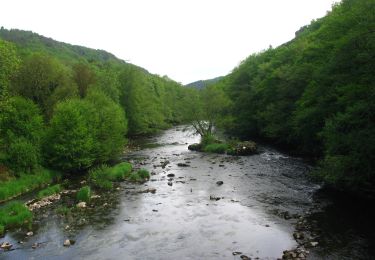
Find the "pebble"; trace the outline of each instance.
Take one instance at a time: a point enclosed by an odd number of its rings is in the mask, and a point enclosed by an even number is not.
[[[86,206],[86,202],[79,202],[76,206],[79,208],[86,208],[87,204]]]
[[[222,181],[217,181],[216,184],[220,186],[221,184],[222,186],[224,182]]]
[[[26,235],[29,236],[33,236],[33,232],[31,231],[29,232],[27,232]]]

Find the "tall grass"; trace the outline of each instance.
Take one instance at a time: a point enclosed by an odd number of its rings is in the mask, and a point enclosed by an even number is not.
[[[209,144],[204,147],[203,150],[204,152],[213,153],[223,154],[230,148],[228,144],[222,143],[212,143],[214,144]]]
[[[91,197],[91,188],[89,186],[85,186],[83,187],[78,191],[77,196],[77,200],[80,201],[85,202],[89,202]]]
[[[58,179],[60,175],[55,172],[43,168],[38,171],[32,174],[21,174],[19,178],[17,178],[4,182],[0,182],[0,202],[8,200],[16,197],[24,193],[30,192],[30,191],[41,188],[53,182],[57,177]]]
[[[114,180],[115,181],[122,181],[128,179],[130,177],[132,169],[132,165],[128,163],[124,162],[111,167],[106,166],[108,165],[102,165],[98,167],[91,170],[90,169],[89,175],[89,179],[92,184],[96,187],[109,190],[110,189],[112,189]]]
[[[0,235],[4,234],[5,229],[12,228],[26,227],[31,228],[33,216],[32,214],[27,207],[23,204],[15,201],[16,202],[11,202],[2,208],[0,210]]]
[[[36,196],[40,199],[44,197],[46,197],[60,192],[62,189],[60,185],[61,184],[58,184],[51,186],[38,192],[38,196]]]

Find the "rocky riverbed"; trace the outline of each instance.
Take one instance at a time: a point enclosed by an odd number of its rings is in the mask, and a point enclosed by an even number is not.
[[[141,148],[124,155],[123,160],[132,162],[136,168],[147,168],[152,174],[150,181],[144,184],[119,183],[113,191],[95,194],[91,202],[81,207],[74,207],[76,203],[68,191],[50,202],[42,202],[43,206],[30,202],[36,213],[33,230],[20,230],[8,233],[0,242],[12,244],[11,250],[1,250],[0,258],[19,259],[220,259],[303,259],[307,257],[311,259],[372,259],[371,233],[341,220],[345,228],[350,231],[350,240],[346,238],[348,234],[332,229],[335,212],[330,211],[333,200],[331,196],[321,192],[318,185],[311,182],[307,176],[312,167],[302,160],[288,156],[271,148],[259,146],[259,154],[248,156],[231,156],[201,153],[187,150],[188,145],[199,142],[199,137],[193,135],[191,130],[181,126],[165,131],[158,135],[140,140],[135,144]],[[69,184],[69,190],[75,191],[83,180],[76,180]],[[374,225],[367,224],[370,229]],[[356,243],[350,241],[357,239]]]

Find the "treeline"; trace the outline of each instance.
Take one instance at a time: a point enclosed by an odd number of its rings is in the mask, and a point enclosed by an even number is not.
[[[1,27],[0,32],[0,172],[4,173],[10,170],[17,174],[34,172],[41,166],[70,172],[81,171],[116,158],[123,151],[127,135],[147,134],[186,120],[186,110],[190,105],[189,100],[194,90],[185,88],[166,77],[161,77],[149,73],[140,67],[127,63],[104,51],[90,49],[58,42],[33,33],[17,30],[7,30]]]
[[[344,0],[339,4],[335,4],[330,12],[325,16],[300,29],[293,40],[276,48],[270,48],[260,53],[252,55],[245,60],[220,82],[216,86],[227,94],[232,102],[230,112],[226,116],[225,128],[229,133],[245,138],[262,138],[278,144],[294,148],[302,154],[321,158],[318,174],[329,184],[342,189],[364,193],[374,193],[375,177],[375,15],[375,2],[371,0]]]

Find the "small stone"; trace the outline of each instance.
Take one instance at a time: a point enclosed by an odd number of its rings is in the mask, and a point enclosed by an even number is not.
[[[35,243],[30,247],[33,249],[35,249],[39,247],[39,243]]]
[[[155,209],[151,210],[154,212],[158,212],[159,211]]]
[[[166,176],[169,177],[172,178],[170,177],[175,177],[175,174],[171,173]]]
[[[76,206],[79,208],[86,208],[86,202],[79,202]]]
[[[317,242],[313,241],[315,242],[310,242],[310,244],[312,247],[316,247],[318,244],[318,242]]]
[[[170,180],[168,183],[169,186],[172,186],[173,184]]]
[[[236,251],[236,252],[231,253],[235,256],[236,255],[241,255],[243,253],[241,252]]]
[[[0,246],[0,248],[6,251],[6,250],[10,250],[13,245],[8,242],[3,242]]]
[[[31,231],[29,232],[27,232],[26,235],[29,236],[33,236],[33,232]]]
[[[185,163],[178,163],[177,166],[182,167],[188,167],[191,166]]]
[[[99,195],[93,195],[92,194],[91,199],[95,199],[100,198],[102,197]]]
[[[63,244],[63,246],[68,247],[71,245],[71,241],[68,239],[66,239]]]
[[[216,184],[220,186],[221,184],[222,186],[224,182],[222,181],[217,181]]]
[[[251,258],[249,258],[249,257],[245,255],[241,255],[240,258],[243,260],[251,260]]]

